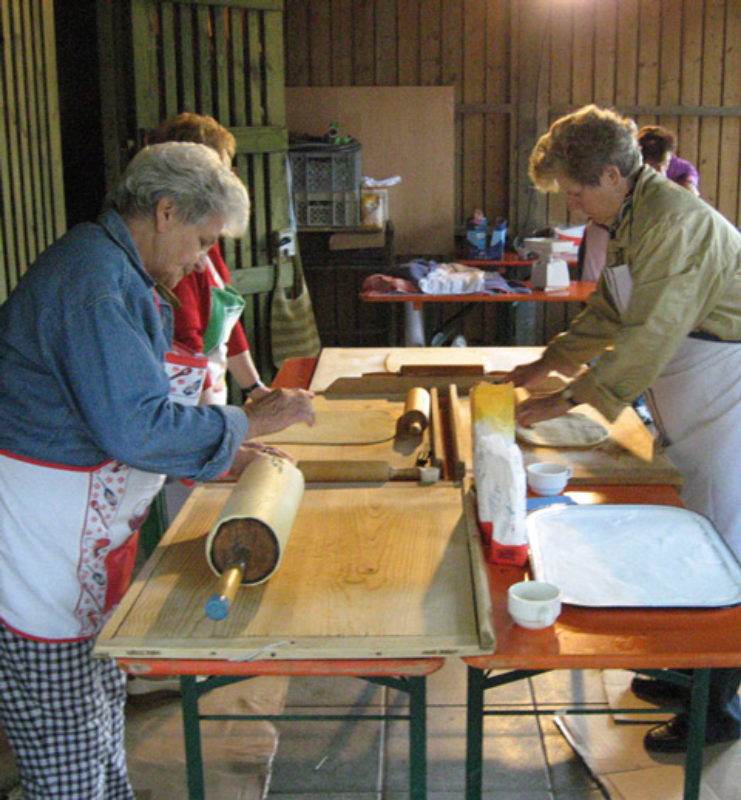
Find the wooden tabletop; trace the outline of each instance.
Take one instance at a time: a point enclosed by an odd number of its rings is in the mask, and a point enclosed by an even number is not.
[[[714,609],[606,609],[584,608],[566,605],[556,625],[544,631],[530,631],[519,627],[511,620],[506,609],[506,592],[511,584],[523,579],[525,571],[518,568],[488,565],[488,574],[497,651],[491,655],[465,657],[466,663],[484,669],[522,668],[531,669],[640,668],[735,666],[741,662],[741,607]],[[646,503],[682,506],[677,488],[667,485],[594,485],[567,492],[577,503]],[[286,386],[308,385],[316,365],[317,359],[292,359],[285,363],[276,379],[275,385]]]

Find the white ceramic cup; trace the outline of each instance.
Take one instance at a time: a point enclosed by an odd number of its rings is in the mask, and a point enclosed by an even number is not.
[[[572,468],[566,465],[550,462],[537,462],[527,465],[526,470],[528,483],[532,491],[540,495],[550,496],[560,494],[566,486],[568,481],[572,474]]]
[[[547,582],[537,581],[525,581],[511,585],[508,591],[508,611],[517,624],[523,627],[531,629],[541,629],[551,626],[558,617],[561,611],[561,590],[556,586]]]

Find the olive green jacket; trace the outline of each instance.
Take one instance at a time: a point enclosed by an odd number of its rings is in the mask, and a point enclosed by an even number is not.
[[[572,322],[568,330],[554,338],[543,355],[548,366],[573,376],[584,364],[598,356],[598,360],[571,384],[575,400],[592,404],[610,420],[651,385],[692,331],[729,341],[741,341],[741,233],[710,205],[645,166],[639,175],[630,200],[626,202],[609,245],[605,270],[582,312]],[[633,285],[626,310],[620,311],[608,289],[607,272],[621,265],[628,267]]]

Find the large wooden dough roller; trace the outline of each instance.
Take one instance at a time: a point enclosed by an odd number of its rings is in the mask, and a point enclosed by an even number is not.
[[[433,466],[415,466],[396,468],[382,460],[303,460],[298,463],[298,467],[303,474],[306,482],[344,482],[348,483],[365,482],[380,482],[406,480],[417,480],[423,484],[431,484],[440,479],[440,469]]]
[[[221,578],[217,592],[208,599],[205,608],[206,615],[213,620],[223,619],[227,615],[241,584],[254,585],[265,582],[277,569],[298,511],[304,488],[304,474],[286,459],[266,455],[256,459],[247,466],[237,482],[222,511],[206,539],[206,558],[212,570]]]
[[[397,436],[412,435],[421,435],[429,423],[431,402],[430,393],[423,387],[414,387],[407,392],[403,414],[397,422]]]

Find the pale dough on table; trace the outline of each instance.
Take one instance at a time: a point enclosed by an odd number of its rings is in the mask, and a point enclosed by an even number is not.
[[[609,436],[608,430],[600,423],[578,412],[574,412],[555,418],[536,423],[530,428],[516,426],[517,436],[526,443],[538,446],[559,447],[592,447],[606,440]]]

